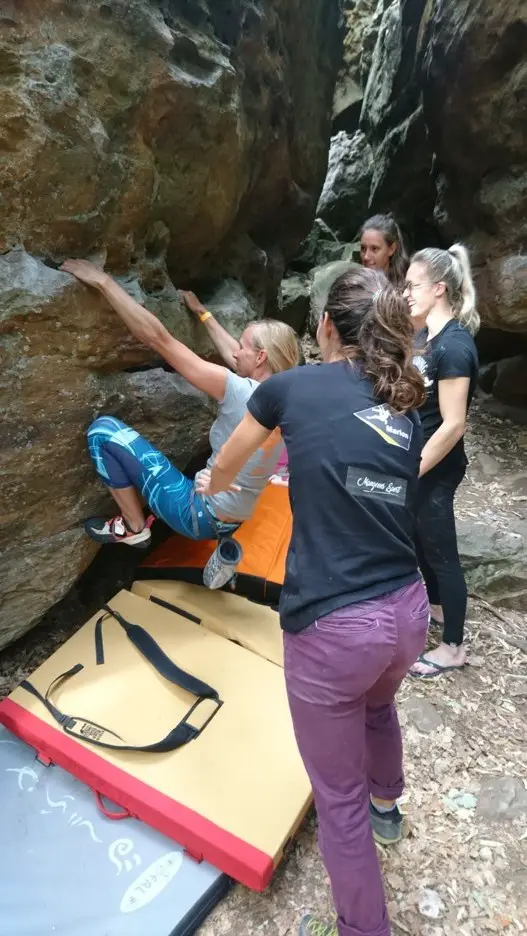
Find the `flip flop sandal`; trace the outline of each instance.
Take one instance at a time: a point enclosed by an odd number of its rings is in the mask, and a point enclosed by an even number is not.
[[[414,672],[410,669],[408,673],[412,677],[418,679],[431,679],[436,678],[447,672],[455,670],[462,670],[469,664],[465,663],[458,665],[444,666],[429,660],[423,654],[419,656],[418,661],[416,661],[433,668],[433,670],[429,673],[420,673]]]
[[[431,616],[430,617],[430,624],[439,627],[444,627],[444,621],[440,621]]]

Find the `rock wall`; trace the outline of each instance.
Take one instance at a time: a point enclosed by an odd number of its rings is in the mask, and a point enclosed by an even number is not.
[[[435,207],[435,220],[447,240],[461,236],[471,244],[478,269],[478,285],[480,310],[486,323],[509,330],[527,331],[527,125],[522,117],[527,107],[527,10],[522,0],[507,0],[490,7],[481,0],[475,2],[451,3],[449,12],[439,11],[427,27],[428,40],[424,63],[424,105],[432,146],[437,156],[437,195]],[[453,83],[454,94],[445,85],[445,71]]]
[[[342,4],[345,23],[345,31],[342,60],[337,79],[333,104],[334,127],[339,130],[352,131],[356,128],[361,109],[365,82],[370,68],[380,22],[384,8],[384,0],[343,0]]]
[[[105,506],[101,487],[94,479],[85,450],[84,431],[94,416],[107,411],[133,423],[183,466],[204,445],[212,414],[209,402],[167,371],[128,372],[152,362],[150,351],[134,343],[102,301],[56,269],[67,255],[98,258],[175,333],[205,355],[211,351],[182,307],[174,285],[195,287],[235,333],[263,310],[276,291],[287,260],[310,227],[326,169],[332,95],[340,43],[338,0],[28,0],[4,0],[0,9],[0,187],[2,206],[0,241],[1,466],[0,509],[0,646],[24,632],[64,593],[90,561],[95,547],[82,533],[79,521]]]
[[[330,168],[317,213],[341,241],[353,241],[364,218],[370,213],[392,211],[402,225],[411,246],[446,245],[461,238],[471,249],[479,297],[479,308],[486,328],[513,333],[527,333],[527,124],[523,116],[527,107],[527,9],[523,0],[498,0],[493,5],[483,0],[379,0],[375,5],[367,0],[345,0],[349,24],[345,45],[345,62],[339,80],[339,92],[335,104],[335,131],[330,154]],[[346,106],[344,88],[353,88],[353,101]],[[507,347],[514,355],[516,338],[510,337]]]

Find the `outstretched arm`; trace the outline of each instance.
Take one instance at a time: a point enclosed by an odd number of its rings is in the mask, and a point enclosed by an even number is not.
[[[133,299],[109,276],[89,262],[82,260],[68,260],[60,267],[63,271],[71,274],[85,284],[98,290],[118,315],[135,338],[155,351],[180,374],[194,386],[218,400],[223,400],[226,388],[227,372],[226,368],[203,360],[180,341],[174,338],[156,317]]]
[[[235,369],[235,363],[234,354],[239,350],[239,342],[229,334],[199,300],[193,292],[189,291],[181,291],[182,296],[188,309],[200,320],[207,330],[214,345],[227,366],[231,369]]]

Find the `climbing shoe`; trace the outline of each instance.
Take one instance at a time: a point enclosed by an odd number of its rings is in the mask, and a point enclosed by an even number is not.
[[[403,818],[401,813],[396,804],[390,812],[381,813],[370,800],[370,818],[374,839],[379,843],[385,845],[395,844],[401,840],[403,829]]]
[[[338,936],[338,931],[336,923],[329,923],[321,921],[311,915],[305,915],[300,923],[299,936]]]
[[[232,580],[236,573],[237,566],[241,561],[243,557],[243,550],[240,544],[236,540],[231,537],[226,537],[221,540],[209,559],[203,571],[203,581],[206,587],[210,589],[218,589],[223,587]]]
[[[151,514],[147,519],[141,531],[137,532],[130,529],[121,515],[108,520],[101,518],[91,518],[85,521],[84,527],[87,534],[94,540],[100,543],[119,543],[138,548],[145,549],[151,544],[151,532],[150,528],[155,519]]]

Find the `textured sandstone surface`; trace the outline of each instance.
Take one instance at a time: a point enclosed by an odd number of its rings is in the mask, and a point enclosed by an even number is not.
[[[150,352],[133,341],[101,299],[55,269],[69,255],[97,259],[167,324],[171,331],[204,354],[212,352],[178,298],[176,286],[194,287],[235,334],[275,298],[287,258],[309,230],[326,169],[334,79],[339,59],[338,0],[89,0],[4,0],[0,7],[0,191],[2,214],[0,237],[0,382],[1,433],[0,480],[0,646],[25,631],[68,589],[93,556],[94,546],[84,539],[79,523],[104,504],[103,491],[93,477],[84,444],[84,431],[94,416],[108,411],[134,424],[183,466],[204,445],[212,414],[208,401],[166,371],[130,373],[130,369],[156,364]]]

